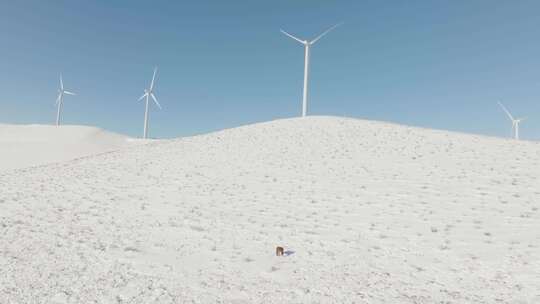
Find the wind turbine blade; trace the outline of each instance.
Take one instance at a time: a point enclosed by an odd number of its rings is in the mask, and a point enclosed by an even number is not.
[[[508,116],[510,119],[510,120],[514,121],[514,119],[512,115],[510,113],[501,102],[498,102],[498,103],[500,106]]]
[[[301,40],[298,38],[292,35],[281,29],[280,31],[284,34],[297,41],[303,44],[307,43],[306,42]]]
[[[55,106],[56,104],[57,106],[60,101],[61,95],[63,93],[59,93],[55,102]]]
[[[64,91],[65,94],[72,95],[77,95],[75,93],[67,91]]]
[[[147,95],[147,93],[145,93],[137,100],[139,101],[143,100]]]
[[[526,120],[527,120],[528,117],[525,117],[517,119],[521,122],[522,122]]]
[[[155,96],[153,93],[150,93],[150,97],[151,96],[153,100],[159,108],[160,109],[162,109]]]
[[[314,44],[315,43],[321,38],[328,33],[337,27],[343,24],[343,22],[341,22],[331,27],[322,33],[310,42],[310,44]]]
[[[155,77],[157,72],[157,66],[156,68],[155,66],[154,71],[150,87],[150,90],[151,92],[154,86]]]
[[[64,86],[63,85],[62,74],[60,74],[60,89],[63,91]]]

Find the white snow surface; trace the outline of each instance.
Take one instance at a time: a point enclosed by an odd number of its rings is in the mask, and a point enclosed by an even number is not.
[[[59,126],[47,125],[18,125],[0,124],[0,172],[10,170],[42,165],[55,162],[61,162],[78,158],[116,150],[133,145],[137,140],[89,126],[63,125]]]
[[[310,117],[272,121],[188,138],[158,141],[89,157],[0,173],[0,303],[540,303],[540,144],[395,125],[387,123],[331,117]],[[275,246],[283,246],[291,255],[275,257]]]

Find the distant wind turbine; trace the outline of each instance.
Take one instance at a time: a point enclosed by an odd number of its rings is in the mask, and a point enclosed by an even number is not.
[[[70,95],[76,95],[76,94],[65,90],[64,87],[61,73],[60,76],[60,87],[58,91],[58,95],[56,100],[57,110],[56,125],[58,126],[60,123],[60,119],[61,111],[63,104],[63,99],[65,94]]]
[[[154,94],[154,88],[155,78],[157,71],[157,67],[155,67],[152,79],[150,86],[150,88],[144,90],[144,94],[139,98],[139,101],[144,99],[145,97],[145,112],[144,125],[143,138],[147,139],[148,131],[148,125],[149,103],[149,99],[151,98],[158,107],[160,109],[162,108],[161,107],[156,98]]]
[[[314,44],[321,38],[329,32],[339,26],[343,24],[342,22],[331,27],[312,40],[310,41],[306,40],[302,40],[292,35],[281,29],[281,32],[291,38],[299,42],[305,46],[305,54],[304,79],[303,94],[302,113],[302,117],[305,117],[307,113],[308,84],[309,64],[309,53],[310,47]]]
[[[522,118],[514,119],[512,115],[510,113],[502,103],[498,102],[500,106],[507,115],[511,121],[512,123],[512,130],[514,134],[514,139],[519,140],[519,123],[525,120],[526,120],[526,118]]]

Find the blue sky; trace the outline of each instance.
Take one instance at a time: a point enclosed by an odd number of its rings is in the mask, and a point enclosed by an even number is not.
[[[499,99],[517,116],[529,116],[520,129],[523,139],[540,139],[540,1],[301,1],[37,1],[4,1],[0,3],[0,85],[2,89],[0,123],[53,123],[55,118],[55,102],[59,72],[64,75],[65,86],[80,95],[66,97],[63,117],[64,123],[92,125],[133,136],[141,136],[143,124],[144,105],[137,100],[149,83],[154,65],[159,67],[156,94],[164,110],[152,107],[150,114],[150,137],[173,137],[190,135],[262,121],[298,116],[301,110],[303,66],[303,47],[278,31],[282,28],[297,36],[310,38],[337,22],[346,22],[318,42],[311,51],[309,113],[313,115],[335,115],[387,121],[418,126],[508,137],[511,125],[496,103]]]

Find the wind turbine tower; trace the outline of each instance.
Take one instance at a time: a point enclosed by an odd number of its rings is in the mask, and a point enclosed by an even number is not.
[[[515,119],[502,103],[498,102],[500,106],[507,115],[511,121],[512,123],[512,131],[514,135],[514,139],[519,140],[519,124],[523,121],[527,119],[525,118],[521,118]]]
[[[302,40],[290,34],[283,30],[281,30],[282,33],[304,45],[305,47],[304,70],[303,96],[302,107],[302,117],[306,117],[307,113],[308,85],[309,69],[309,65],[310,47],[313,45],[321,38],[329,32],[339,26],[343,24],[342,22],[331,27],[312,40],[310,41],[306,40]]]
[[[150,86],[150,88],[144,90],[144,94],[139,98],[139,101],[145,99],[145,110],[144,125],[143,138],[146,139],[148,134],[148,126],[149,104],[149,99],[151,98],[158,107],[160,109],[162,108],[161,107],[156,98],[154,94],[154,90],[155,78],[157,71],[157,67],[155,67],[152,79]]]
[[[76,94],[65,90],[64,88],[62,76],[60,73],[60,87],[58,91],[58,95],[56,100],[57,110],[56,124],[57,126],[61,123],[60,122],[61,111],[63,104],[64,95],[76,95]]]

